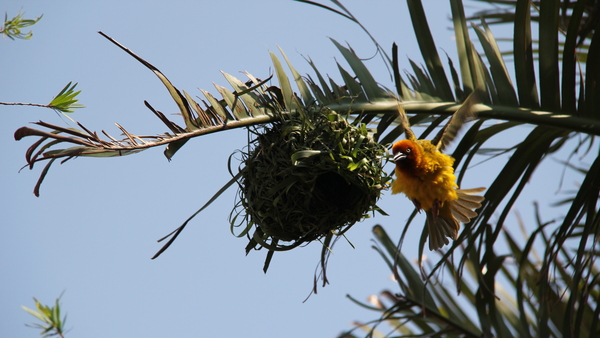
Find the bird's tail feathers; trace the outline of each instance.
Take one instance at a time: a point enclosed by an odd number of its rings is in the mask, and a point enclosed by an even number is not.
[[[436,250],[449,243],[448,238],[455,240],[458,238],[458,232],[460,228],[460,223],[469,223],[471,219],[477,216],[477,212],[473,211],[480,207],[484,197],[477,194],[485,190],[485,188],[476,188],[472,189],[457,189],[458,199],[446,202],[447,205],[450,209],[452,217],[443,217],[440,215],[434,215],[430,209],[427,213],[427,226],[429,233],[429,247],[431,251]]]
[[[435,216],[430,209],[429,211],[426,212],[427,220],[427,226],[429,234],[429,248],[431,251],[436,250],[440,248],[449,243],[448,237],[454,240],[458,237],[459,224],[457,220],[453,218],[448,219],[440,216]]]

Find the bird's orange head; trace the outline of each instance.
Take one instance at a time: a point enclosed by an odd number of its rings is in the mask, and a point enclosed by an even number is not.
[[[419,161],[420,151],[421,149],[417,143],[413,141],[405,139],[397,142],[392,146],[393,161],[395,162],[398,167],[414,167]]]

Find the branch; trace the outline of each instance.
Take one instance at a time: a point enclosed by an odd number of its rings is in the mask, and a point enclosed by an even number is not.
[[[77,85],[77,82],[71,86],[72,82],[69,82],[59,93],[59,94],[54,97],[50,103],[46,105],[30,103],[12,103],[0,102],[0,105],[25,106],[41,107],[45,108],[49,108],[61,113],[71,113],[74,111],[71,109],[78,109],[86,107],[78,103],[77,95],[82,91],[75,92],[74,90]],[[68,118],[73,121],[73,120],[66,115],[64,115]]]
[[[0,105],[4,105],[21,106],[30,106],[48,108],[52,108],[48,105],[39,104],[29,103],[12,103],[0,102]]]

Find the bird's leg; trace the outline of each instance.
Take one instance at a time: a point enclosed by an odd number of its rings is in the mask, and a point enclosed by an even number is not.
[[[417,209],[418,212],[420,212],[422,208],[421,209],[421,205],[419,201],[415,199],[412,199],[413,204],[414,204],[416,209]]]
[[[439,213],[441,206],[441,202],[437,199],[435,199],[432,205],[431,212],[431,213],[434,218],[435,219],[439,214]]]

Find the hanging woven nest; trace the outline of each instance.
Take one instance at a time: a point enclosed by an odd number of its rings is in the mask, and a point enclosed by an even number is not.
[[[387,153],[385,147],[376,142],[364,124],[355,125],[333,111],[326,109],[318,112],[284,116],[282,120],[253,131],[257,136],[250,144],[247,152],[242,152],[242,163],[238,207],[233,213],[232,224],[241,219],[247,231],[255,225],[256,231],[251,240],[270,250],[286,250],[331,234],[341,235],[353,225],[364,218],[369,217],[369,213],[379,209],[376,204],[383,188],[389,180],[389,176],[383,170],[383,161]],[[283,246],[280,241],[289,242]]]

